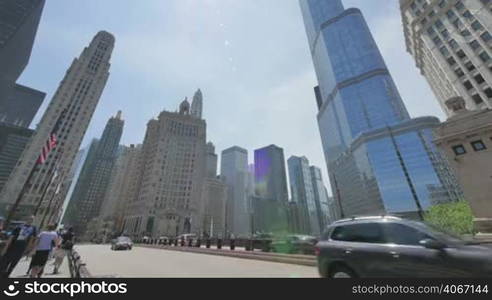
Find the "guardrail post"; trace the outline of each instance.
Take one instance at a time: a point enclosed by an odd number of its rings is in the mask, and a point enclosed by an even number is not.
[[[235,239],[231,239],[230,242],[230,250],[235,250]]]
[[[209,238],[207,238],[206,243],[206,247],[208,250],[211,246],[211,239]]]
[[[219,238],[217,241],[217,249],[222,249],[222,239]]]

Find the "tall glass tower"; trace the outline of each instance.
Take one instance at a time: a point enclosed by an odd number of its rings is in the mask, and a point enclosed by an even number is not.
[[[340,0],[300,0],[311,52],[319,84],[315,91],[318,108],[318,122],[334,197],[340,202],[341,216],[380,214],[387,213],[409,217],[416,217],[432,204],[457,200],[461,195],[456,179],[434,145],[432,130],[440,123],[436,117],[426,117],[411,119],[360,10],[353,8],[345,10]]]

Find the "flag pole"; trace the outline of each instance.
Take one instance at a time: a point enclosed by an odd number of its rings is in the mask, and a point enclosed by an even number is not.
[[[44,201],[45,195],[46,197],[47,192],[51,186],[52,186],[57,175],[61,160],[58,160],[58,161],[51,175],[49,182],[44,190],[42,195],[38,202],[33,214],[35,216],[36,216],[41,205]],[[63,152],[61,151],[59,151],[61,157],[63,154]]]

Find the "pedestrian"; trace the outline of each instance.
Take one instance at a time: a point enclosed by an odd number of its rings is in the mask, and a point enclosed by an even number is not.
[[[26,221],[26,223],[22,225],[16,227],[9,236],[6,244],[1,254],[0,265],[0,273],[2,278],[8,278],[18,263],[25,253],[28,253],[32,250],[37,232],[36,226],[32,225],[34,220],[34,216],[30,216]]]
[[[59,243],[59,238],[57,232],[55,231],[56,227],[52,224],[47,226],[47,230],[40,233],[38,237],[36,245],[35,252],[32,259],[32,263],[31,278],[37,278],[41,277],[42,271],[45,266],[51,251],[57,247]]]
[[[73,249],[74,241],[74,236],[73,229],[71,226],[68,230],[61,235],[61,242],[55,254],[55,258],[53,274],[58,274],[59,270],[59,268],[63,262],[64,258],[66,255],[70,255],[71,250]]]

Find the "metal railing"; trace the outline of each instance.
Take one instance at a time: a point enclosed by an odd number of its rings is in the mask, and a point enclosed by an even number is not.
[[[88,278],[92,277],[86,266],[86,265],[82,260],[80,255],[74,250],[70,250],[67,256],[69,265],[70,274],[72,278]]]

